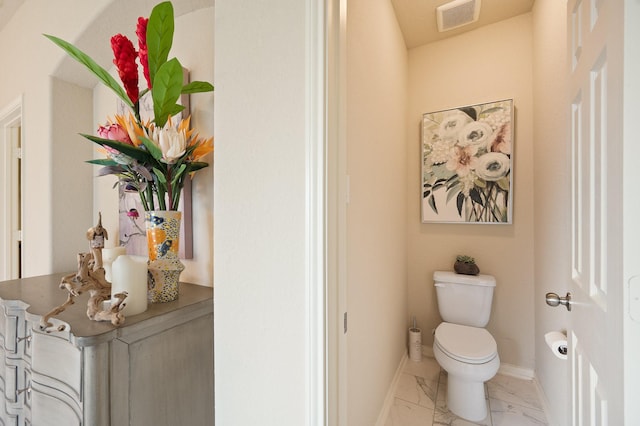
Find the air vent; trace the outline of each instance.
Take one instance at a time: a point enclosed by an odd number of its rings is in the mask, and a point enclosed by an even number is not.
[[[481,0],[455,0],[436,8],[438,29],[441,32],[446,31],[472,23],[478,20],[479,16]]]

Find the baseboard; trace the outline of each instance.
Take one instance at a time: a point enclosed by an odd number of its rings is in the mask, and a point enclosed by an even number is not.
[[[377,420],[375,424],[377,426],[384,426],[388,417],[390,410],[394,403],[395,395],[398,382],[400,378],[406,362],[407,362],[408,358],[407,352],[405,351],[389,388],[382,407]]]
[[[498,369],[498,374],[501,374],[521,379],[528,380],[533,380],[535,376],[533,369],[526,368],[504,363],[501,363],[499,370]]]

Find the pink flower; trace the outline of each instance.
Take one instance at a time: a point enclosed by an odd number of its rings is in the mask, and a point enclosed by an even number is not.
[[[147,86],[150,90],[152,87],[152,83],[150,80],[148,60],[148,48],[146,38],[147,26],[148,22],[148,18],[140,17],[139,16],[137,25],[136,32],[138,38],[139,56],[140,62],[143,68],[143,73],[145,78],[147,82]]]
[[[490,144],[490,152],[500,152],[504,154],[511,155],[511,127],[510,122],[508,122],[499,127],[497,131],[493,140]]]
[[[97,130],[98,135],[102,138],[117,141],[131,145],[133,144],[126,130],[122,128],[119,124],[110,124],[105,126],[100,126]]]
[[[136,60],[137,54],[131,41],[125,36],[118,34],[111,38],[111,44],[114,55],[113,63],[115,64],[127,94],[132,103],[136,104],[139,99],[138,76],[138,72]]]
[[[133,144],[127,132],[118,124],[110,124],[105,126],[100,126],[97,131],[98,135],[102,138],[120,142],[130,145],[134,145]],[[121,153],[117,150],[104,144],[103,147],[107,152],[107,153],[112,159],[120,164],[126,165],[132,163],[132,159]]]
[[[478,159],[476,155],[478,149],[477,146],[470,145],[463,147],[459,146],[455,146],[455,153],[446,164],[447,169],[455,172],[462,177],[468,175],[471,171],[475,169]]]

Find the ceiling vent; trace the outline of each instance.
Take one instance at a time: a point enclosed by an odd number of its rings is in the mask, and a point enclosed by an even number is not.
[[[481,0],[455,0],[436,8],[438,30],[441,32],[457,28],[477,21],[479,17]]]

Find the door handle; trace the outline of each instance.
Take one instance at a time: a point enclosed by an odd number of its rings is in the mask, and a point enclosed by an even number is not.
[[[546,294],[546,303],[550,306],[555,307],[559,305],[564,305],[568,311],[571,311],[571,293],[567,292],[566,296],[562,297],[555,293],[550,292]]]
[[[559,296],[555,293],[547,293],[546,297],[547,305],[555,307],[559,305],[563,305],[567,307],[567,311],[571,311],[571,293],[567,292],[567,294],[565,297]]]

